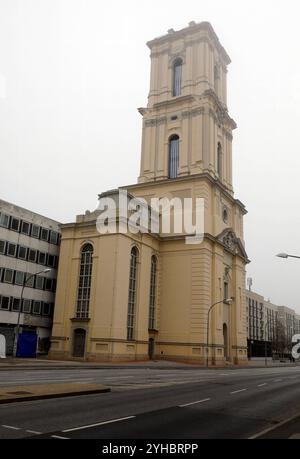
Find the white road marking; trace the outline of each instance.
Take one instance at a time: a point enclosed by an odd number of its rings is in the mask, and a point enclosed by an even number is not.
[[[274,382],[282,382],[284,380],[280,379],[276,379],[278,380],[274,380]]]
[[[5,428],[13,430],[21,430],[21,428],[10,426],[6,425],[2,425],[3,428]]]
[[[65,440],[63,439],[68,439],[70,438],[55,435],[52,435],[51,438]]]
[[[249,389],[242,389],[237,391],[231,392],[230,391],[230,395],[232,395],[244,392],[248,390]]]
[[[39,432],[30,430],[26,430],[26,432],[32,434],[36,435],[40,435],[43,433]]]
[[[61,432],[65,433],[82,430],[109,424],[123,421],[135,418],[137,416],[131,416],[123,418],[122,418],[106,421],[93,424],[70,429],[67,429]]]
[[[258,387],[262,387],[267,386],[267,383],[264,383],[257,386]]]
[[[201,401],[192,402],[187,404],[181,405],[178,406],[181,408],[182,408],[195,405],[198,404],[204,403],[209,401],[211,400],[209,397],[208,399],[200,400]]]
[[[253,436],[252,436],[247,439],[253,440],[251,439],[256,439],[278,428],[294,420],[299,418],[299,413],[281,422],[266,429]]]

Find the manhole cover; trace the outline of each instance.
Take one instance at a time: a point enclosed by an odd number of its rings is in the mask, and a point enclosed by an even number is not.
[[[32,394],[31,392],[23,391],[18,391],[14,392],[7,392],[7,394],[12,395],[28,395]]]

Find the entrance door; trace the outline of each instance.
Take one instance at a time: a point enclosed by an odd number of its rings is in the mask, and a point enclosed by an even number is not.
[[[0,358],[6,358],[6,340],[4,335],[0,335]]]
[[[74,332],[74,339],[73,352],[73,356],[79,358],[83,358],[85,354],[86,331],[82,329],[76,329]]]
[[[155,343],[153,338],[150,338],[149,340],[148,347],[148,351],[149,359],[152,360],[153,360],[154,354],[154,345]]]
[[[228,347],[228,329],[226,324],[224,324],[223,327],[223,331],[224,349],[224,356],[227,362],[229,360]]]
[[[24,358],[36,358],[38,337],[36,333],[34,332],[26,331],[22,331],[18,338],[17,349],[17,357]]]

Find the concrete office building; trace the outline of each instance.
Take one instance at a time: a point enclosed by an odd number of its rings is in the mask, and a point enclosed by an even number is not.
[[[4,335],[6,343],[6,354],[11,356],[13,349],[14,334],[19,315],[21,327],[20,331],[24,333],[30,333],[37,336],[37,350],[42,353],[47,351],[51,331],[55,293],[60,240],[60,223],[0,199],[0,335]],[[29,279],[30,275],[43,271],[51,268],[50,273],[37,275]],[[22,288],[25,283],[22,301],[21,296]]]
[[[292,344],[292,337],[296,334],[300,334],[300,316],[292,309],[285,306],[279,306],[271,303],[270,300],[265,300],[263,296],[252,291],[246,290],[247,329],[248,353],[249,358],[256,357],[264,357],[266,348],[265,344],[267,343],[267,350],[268,356],[280,354],[290,355]]]

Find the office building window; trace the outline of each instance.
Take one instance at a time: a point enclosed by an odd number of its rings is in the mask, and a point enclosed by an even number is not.
[[[35,284],[35,288],[41,290],[43,290],[44,286],[44,277],[38,276],[36,276]]]
[[[45,265],[46,263],[47,256],[46,253],[40,252],[38,254],[38,263],[42,265]]]
[[[18,258],[24,260],[28,259],[27,258],[27,248],[20,246],[19,245],[18,252]]]
[[[26,287],[33,288],[34,286],[34,275],[33,277],[30,273],[26,273]]]
[[[18,298],[13,298],[12,301],[12,311],[17,312],[20,310],[21,302],[22,301]]]
[[[41,237],[40,235],[41,240],[48,242],[49,236],[49,230],[44,228],[42,228],[41,231]]]
[[[1,240],[0,241],[0,254],[4,254],[5,253],[6,243],[5,241]]]
[[[31,236],[35,238],[39,238],[40,234],[40,227],[38,225],[32,224],[31,232]]]
[[[10,306],[10,298],[5,296],[1,296],[3,297],[0,297],[0,301],[1,309],[5,310],[9,310]]]
[[[49,316],[50,314],[50,304],[48,303],[43,303],[42,314],[45,316]]]
[[[16,271],[15,276],[15,284],[18,285],[23,286],[24,284],[25,277],[25,273],[24,272]]]
[[[28,254],[28,261],[35,263],[37,258],[37,251],[33,249],[29,249]]]
[[[41,313],[41,302],[39,301],[33,301],[32,312],[32,313],[36,315],[40,315]]]
[[[21,233],[25,235],[29,235],[30,233],[30,224],[28,222],[22,221],[21,228]]]
[[[8,283],[13,283],[13,277],[14,271],[10,269],[4,269],[4,271],[3,282]]]
[[[8,228],[9,226],[9,216],[5,214],[0,213],[0,225],[1,227]]]
[[[23,299],[22,310],[24,313],[29,314],[31,313],[31,302],[32,304],[31,300],[25,299]]]
[[[11,223],[10,228],[15,231],[18,232],[19,232],[20,228],[20,220],[16,218],[11,217],[13,218],[11,218]]]
[[[16,257],[17,251],[17,246],[15,244],[9,243],[7,245],[7,255],[11,257]]]
[[[56,245],[57,245],[58,239],[58,233],[57,233],[53,231],[51,231],[50,234],[50,243]]]

